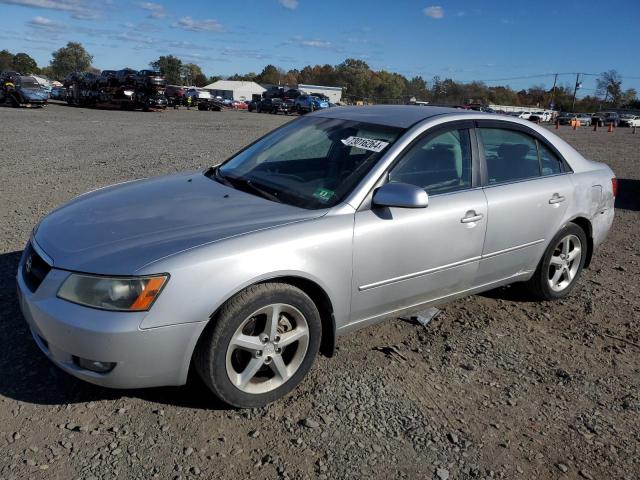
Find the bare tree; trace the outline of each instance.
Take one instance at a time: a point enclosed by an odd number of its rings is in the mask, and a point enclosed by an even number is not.
[[[619,73],[615,70],[610,70],[601,74],[596,81],[596,95],[603,97],[605,102],[609,101],[615,105],[619,105],[622,95],[622,87],[621,89],[622,79]]]

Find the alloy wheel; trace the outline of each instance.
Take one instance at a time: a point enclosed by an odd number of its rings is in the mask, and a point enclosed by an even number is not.
[[[266,305],[253,313],[243,321],[231,337],[226,354],[226,372],[231,383],[243,392],[254,394],[264,393],[277,389],[285,383],[297,372],[305,357],[309,343],[309,327],[303,314],[293,306],[281,303]]]
[[[574,280],[580,268],[582,253],[582,244],[580,240],[576,235],[570,234],[561,239],[554,249],[550,260],[548,274],[548,280],[550,288],[556,292],[560,292],[566,289]]]

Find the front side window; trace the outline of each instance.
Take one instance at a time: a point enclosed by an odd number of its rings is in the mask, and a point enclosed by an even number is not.
[[[488,183],[495,184],[520,180],[537,177],[541,174],[536,142],[533,138],[526,134],[518,131],[495,128],[480,128],[479,132],[483,145],[487,167]]]
[[[470,138],[468,129],[455,129],[428,136],[411,146],[398,163],[389,174],[389,182],[406,183],[421,187],[429,194],[439,194],[453,192],[471,187],[471,159],[472,159]]]
[[[335,119],[315,117],[305,117],[292,122],[264,137],[223,164],[216,171],[207,174],[214,178],[251,193],[263,192],[264,196],[273,200],[305,208],[326,208],[336,205],[350,193],[380,158],[405,130],[399,128]]]

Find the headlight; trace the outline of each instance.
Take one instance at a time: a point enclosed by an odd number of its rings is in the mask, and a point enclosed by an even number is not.
[[[141,277],[107,277],[74,273],[67,278],[58,291],[57,296],[62,299],[78,304],[101,309],[119,311],[145,311],[149,309],[159,295],[169,277],[167,274]]]

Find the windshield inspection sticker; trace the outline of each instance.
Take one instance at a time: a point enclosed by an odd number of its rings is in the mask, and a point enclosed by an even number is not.
[[[327,202],[335,195],[334,191],[327,189],[323,188],[319,188],[313,193],[313,197],[323,202]]]
[[[379,152],[383,150],[389,143],[383,141],[353,136],[351,136],[346,139],[342,139],[341,141],[344,145],[349,146],[355,147],[366,150],[375,152]]]

